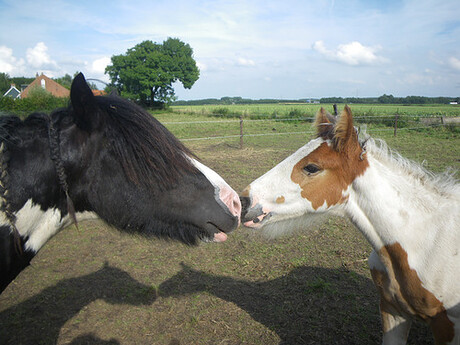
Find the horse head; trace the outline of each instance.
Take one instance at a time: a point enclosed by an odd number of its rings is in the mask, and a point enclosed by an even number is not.
[[[318,112],[315,125],[317,132],[317,137],[309,142],[265,174],[254,181],[243,191],[241,198],[243,206],[243,221],[245,226],[257,229],[268,225],[266,232],[275,235],[279,231],[286,231],[308,227],[309,223],[317,219],[322,213],[337,210],[339,206],[347,201],[347,190],[355,178],[363,173],[368,164],[353,124],[351,110],[346,106],[341,115],[337,120],[323,109]]]
[[[67,108],[55,110],[50,115],[35,113],[23,121],[14,116],[4,116],[0,120],[0,248],[6,248],[0,252],[0,291],[29,263],[42,246],[56,233],[73,222],[87,219],[98,218],[123,231],[139,233],[143,235],[175,239],[187,244],[196,244],[200,240],[208,242],[222,242],[239,225],[241,206],[238,194],[215,172],[199,162],[190,151],[148,112],[131,102],[114,95],[104,96],[94,96],[83,75],[79,73],[72,82],[70,94],[70,104]]]

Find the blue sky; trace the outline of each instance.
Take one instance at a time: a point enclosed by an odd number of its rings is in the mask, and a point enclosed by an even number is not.
[[[12,76],[34,76],[37,72],[56,77],[81,71],[89,78],[108,79],[103,70],[112,56],[120,54],[146,39],[160,43],[169,37],[178,38],[192,46],[201,77],[189,91],[175,84],[176,95],[181,99],[219,98],[226,96],[239,96],[247,98],[278,98],[291,99],[334,96],[369,97],[390,94],[397,96],[419,95],[424,96],[460,96],[460,16],[458,0],[401,0],[379,1],[375,0],[333,1],[320,0],[304,1],[285,0],[281,1],[242,1],[146,0],[130,1],[10,0],[0,0],[0,72],[5,72]]]

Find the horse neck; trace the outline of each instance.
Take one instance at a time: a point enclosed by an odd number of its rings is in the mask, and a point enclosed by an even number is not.
[[[449,198],[442,194],[428,176],[424,176],[418,171],[411,172],[400,164],[390,159],[383,159],[377,155],[368,152],[369,166],[365,173],[353,181],[349,201],[346,206],[346,212],[348,216],[367,238],[374,248],[378,249],[385,245],[397,242],[402,243],[411,243],[416,247],[430,238],[432,239],[445,229],[441,226],[443,218],[449,218],[452,208],[449,204]],[[452,203],[458,209],[458,196],[457,201]]]
[[[49,137],[45,122],[41,121],[35,126],[26,126],[19,128],[15,134],[17,141],[6,143],[6,145],[10,159],[2,165],[9,175],[7,187],[6,207],[14,216],[14,224],[24,241],[24,249],[37,252],[47,240],[64,227],[70,223],[67,214],[65,197],[62,192],[55,164],[51,158]],[[2,225],[11,225],[12,221],[8,220],[4,211],[1,218]]]

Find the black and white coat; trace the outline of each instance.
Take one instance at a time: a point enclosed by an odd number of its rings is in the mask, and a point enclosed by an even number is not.
[[[196,160],[193,156],[171,133],[149,114],[135,104],[114,96],[94,97],[84,78],[80,73],[73,82],[71,89],[71,103],[67,109],[56,110],[49,115],[37,113],[31,114],[23,121],[13,115],[0,118],[0,203],[0,292],[8,285],[51,237],[75,220],[99,218],[121,230],[152,236],[172,238],[188,244],[195,244],[199,240],[220,242],[226,240],[226,234],[238,227],[241,205],[237,193],[216,173]]]

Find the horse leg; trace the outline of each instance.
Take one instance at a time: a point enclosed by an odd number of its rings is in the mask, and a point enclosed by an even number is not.
[[[382,345],[405,345],[407,340],[412,322],[410,318],[407,318],[401,315],[382,297],[381,298],[380,309],[382,325],[383,332],[383,336]]]
[[[380,310],[383,333],[382,345],[402,345],[406,344],[410,328],[412,322],[410,318],[405,317],[403,313],[399,309],[398,311],[397,303],[392,303],[392,296],[389,292],[391,282],[384,266],[380,260],[377,253],[374,250],[369,258],[369,263],[373,280],[376,287],[380,295]]]

